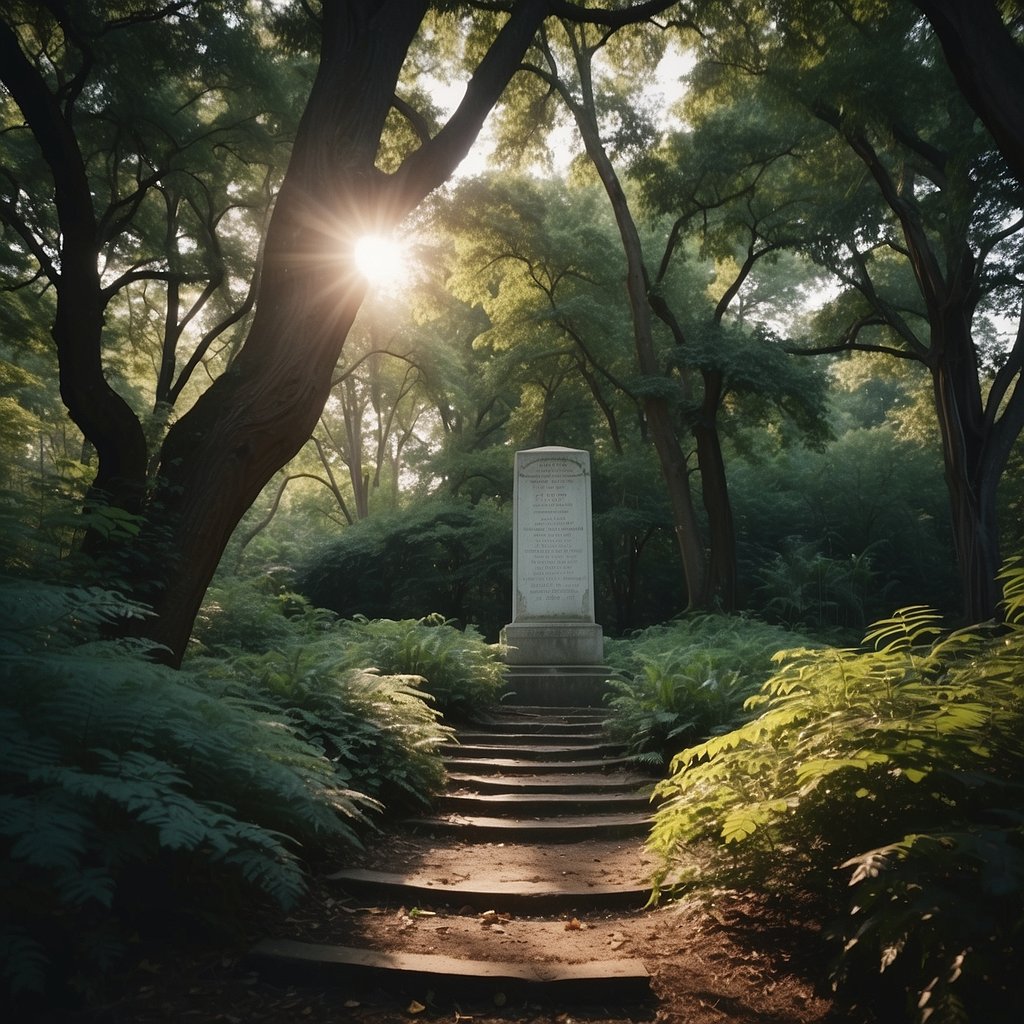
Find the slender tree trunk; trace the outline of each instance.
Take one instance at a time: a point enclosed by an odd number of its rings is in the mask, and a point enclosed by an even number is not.
[[[694,428],[703,502],[707,514],[709,534],[709,561],[703,606],[719,605],[725,611],[735,611],[737,581],[735,528],[717,419],[723,391],[723,380],[721,371],[706,369],[703,373],[704,395]]]
[[[700,607],[705,599],[705,556],[698,526],[689,479],[690,470],[677,432],[672,408],[665,396],[647,394],[642,399],[650,436],[655,446],[672,511],[674,530],[681,558],[688,610]],[[587,151],[609,198],[619,231],[627,263],[627,292],[633,326],[634,346],[640,373],[648,377],[662,376],[656,357],[648,295],[648,278],[643,259],[642,244],[623,189],[603,146],[591,109],[584,109],[563,92],[573,112]]]

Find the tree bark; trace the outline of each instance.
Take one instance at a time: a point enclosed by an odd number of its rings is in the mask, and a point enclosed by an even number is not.
[[[392,0],[388,3],[324,1],[321,59],[268,230],[259,293],[251,329],[234,363],[169,431],[163,447],[148,539],[152,562],[163,570],[143,593],[157,614],[143,627],[146,635],[165,647],[169,663],[180,664],[200,602],[235,526],[265,485],[311,435],[330,391],[333,371],[366,289],[349,253],[359,235],[392,227],[450,175],[469,149],[487,115],[516,70],[548,8],[548,0],[523,0],[516,5],[468,84],[464,100],[438,135],[411,154],[394,174],[386,177],[375,166],[378,147],[404,58],[429,5],[423,0]]]
[[[974,0],[969,4],[961,0],[915,0],[916,6],[926,15],[940,42],[948,64],[963,95],[990,132],[1018,181],[1024,183],[1024,51],[1002,20],[994,0]]]
[[[700,473],[703,503],[708,519],[709,553],[704,605],[708,607],[716,605],[729,612],[735,611],[737,579],[735,526],[718,426],[718,414],[721,403],[724,383],[721,371],[705,369],[702,373],[704,391],[700,410],[693,428]]]
[[[142,427],[130,406],[107,382],[102,365],[102,337],[105,300],[99,272],[100,239],[85,162],[71,123],[35,68],[25,57],[14,33],[5,22],[0,22],[0,59],[4,82],[29,125],[52,176],[54,201],[61,237],[60,262],[54,263],[43,253],[38,253],[44,272],[56,289],[56,312],[52,332],[58,354],[60,394],[70,416],[97,453],[98,469],[90,491],[97,499],[133,512],[139,511],[146,477],[147,449]]]

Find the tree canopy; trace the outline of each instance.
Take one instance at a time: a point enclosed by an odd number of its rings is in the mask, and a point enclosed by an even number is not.
[[[756,590],[749,539],[737,530],[733,476],[765,457],[764,442],[829,446],[832,432],[881,424],[837,418],[837,373],[855,351],[919,365],[931,391],[932,428],[915,384],[916,422],[942,455],[964,611],[973,619],[993,614],[1009,492],[1000,486],[1018,452],[1022,417],[1019,250],[1023,234],[1010,93],[985,89],[971,70],[977,46],[991,47],[994,68],[1014,66],[1018,25],[992,2],[957,46],[955,4],[574,2],[246,4],[10,4],[0,24],[5,289],[1,443],[11,484],[55,485],[87,510],[69,544],[117,561],[120,578],[155,614],[142,628],[180,660],[198,605],[230,541],[237,559],[291,503],[346,527],[425,494],[504,502],[509,447],[556,442],[592,449],[610,479],[644,480],[655,492],[607,506],[609,595],[636,571],[653,538],[674,537],[685,599],[662,611],[743,604]],[[372,295],[353,255],[357,239],[414,229],[429,271],[410,271],[406,296]],[[685,97],[677,109],[657,110],[647,86],[654,68],[685,53]],[[446,185],[486,123],[505,171]],[[894,389],[881,418],[898,431],[907,427],[906,390]],[[575,135],[577,151],[554,178],[552,147]],[[635,579],[616,598],[621,613],[643,583]],[[443,100],[442,85],[465,82],[460,100]],[[871,380],[903,379],[878,361]],[[871,545],[870,532],[850,531],[851,545]]]

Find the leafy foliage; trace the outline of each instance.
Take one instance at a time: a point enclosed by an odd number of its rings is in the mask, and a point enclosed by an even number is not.
[[[274,567],[258,578],[230,578],[218,580],[208,591],[195,621],[192,636],[193,653],[232,655],[242,652],[263,653],[286,646],[300,637],[314,637],[329,629],[335,618],[329,611],[315,608],[305,598],[289,589],[287,583],[291,574],[286,569]]]
[[[508,596],[511,592],[511,512],[486,501],[476,503],[437,497],[418,502],[398,514],[380,514],[359,522],[324,544],[299,569],[295,588],[315,605],[332,610],[342,618],[416,618],[432,610],[447,618],[478,625],[486,636],[495,637],[508,616]]]
[[[175,672],[154,663],[145,643],[100,639],[101,628],[112,621],[145,615],[145,610],[107,591],[7,579],[0,581],[0,804],[0,897],[8,913],[0,935],[5,954],[4,983],[15,990],[42,988],[49,962],[76,962],[83,974],[117,951],[117,943],[98,941],[98,931],[114,911],[140,922],[164,898],[163,914],[222,906],[230,895],[255,888],[285,905],[297,899],[304,885],[293,842],[331,834],[357,842],[356,830],[371,802],[341,786],[330,761],[249,695],[230,694],[191,673]]]
[[[396,806],[422,805],[443,786],[444,772],[437,748],[452,732],[439,723],[440,713],[434,709],[418,675],[386,675],[349,667],[353,657],[334,629],[317,639],[296,634],[282,648],[261,653],[241,653],[213,660],[204,668],[207,674],[227,683],[227,693],[265,702],[299,736],[327,757],[340,784],[352,787],[394,810]]]
[[[470,716],[495,700],[503,677],[499,646],[487,644],[472,625],[463,630],[437,613],[416,619],[337,619],[330,611],[313,606],[303,597],[279,586],[273,573],[260,581],[229,580],[212,588],[199,614],[193,638],[204,665],[245,685],[253,685],[262,697],[271,697],[281,708],[298,704],[309,710],[328,694],[351,690],[349,710],[368,722],[376,721],[374,698],[364,695],[374,687],[367,673],[380,673],[380,687],[395,686],[392,703],[405,708],[409,719],[397,726],[417,749],[423,745],[418,730],[441,715]],[[322,723],[325,735],[354,726]],[[377,724],[387,731],[391,715],[385,715]],[[210,653],[226,659],[225,665],[208,657]],[[325,745],[328,751],[340,745],[332,740]],[[416,701],[409,704],[405,698],[415,691]]]
[[[921,606],[906,608],[874,626],[861,649],[797,649],[780,656],[781,667],[747,703],[758,718],[679,753],[657,794],[663,798],[650,843],[665,858],[662,885],[688,880],[707,885],[759,886],[779,890],[803,888],[819,894],[837,913],[843,901],[836,867],[853,868],[850,904],[831,932],[842,945],[833,976],[851,992],[870,987],[870,976],[881,971],[890,997],[903,992],[923,1020],[1006,1019],[1011,967],[1020,958],[1024,905],[1024,693],[1019,671],[1024,651],[1024,568],[1018,562],[1004,573],[1006,626],[945,631],[935,613]],[[709,862],[703,869],[684,862],[687,843],[709,841]]]
[[[502,681],[503,667],[497,645],[487,645],[472,626],[460,631],[436,613],[417,620],[372,620],[358,619],[340,623],[341,635],[347,646],[346,658],[353,667],[371,666],[383,672],[424,677],[424,687],[435,700],[440,711],[453,718],[470,718],[496,700]]]
[[[606,640],[606,660],[617,669],[611,680],[608,701],[612,714],[606,727],[639,758],[663,765],[686,744],[710,734],[723,732],[744,719],[744,702],[757,691],[771,671],[773,652],[794,642],[795,635],[753,619],[721,615],[703,615],[680,620],[669,625],[650,627],[629,640]]]
[[[870,551],[844,559],[826,556],[812,544],[791,542],[758,572],[759,583],[754,593],[765,617],[796,628],[811,626],[819,629],[861,626],[865,621],[865,604],[879,589]]]

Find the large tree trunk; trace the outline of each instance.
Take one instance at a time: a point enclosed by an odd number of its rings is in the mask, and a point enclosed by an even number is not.
[[[385,176],[373,165],[402,64],[428,6],[425,0],[392,0],[387,3],[324,1],[321,64],[296,135],[292,156],[270,223],[255,316],[246,342],[232,366],[169,431],[161,454],[159,486],[153,500],[148,552],[161,571],[145,594],[157,615],[143,627],[146,635],[166,647],[168,662],[180,663],[200,602],[235,526],[264,486],[310,436],[329,394],[333,371],[362,300],[365,287],[349,253],[363,233],[390,229],[451,174],[472,144],[486,116],[513,75],[548,9],[548,0],[520,0],[469,82],[464,100],[443,129],[409,156],[394,175]]]
[[[1019,181],[1024,182],[1024,50],[1001,19],[996,0],[915,0],[916,4],[927,16],[941,44],[948,64],[964,96],[995,139],[1004,157]]]
[[[996,489],[1001,472],[989,472],[983,413],[977,394],[963,384],[963,368],[956,366],[958,359],[948,354],[951,347],[960,351],[959,359],[967,358],[962,352],[970,339],[961,339],[959,344],[947,338],[943,347],[946,354],[932,370],[933,390],[942,447],[956,557],[961,586],[963,616],[969,622],[985,621],[996,614],[1000,593],[996,577],[1001,563],[996,502]]]
[[[30,127],[52,176],[54,202],[60,230],[61,248],[57,262],[45,257],[43,271],[56,288],[56,313],[52,331],[58,355],[60,394],[70,416],[98,455],[98,470],[90,491],[96,499],[136,513],[140,507],[146,478],[147,452],[143,429],[129,404],[107,383],[102,362],[102,337],[105,299],[99,273],[100,236],[84,159],[68,117],[32,64],[26,59],[16,37],[7,24],[0,22],[0,62],[4,67],[4,81]]]

